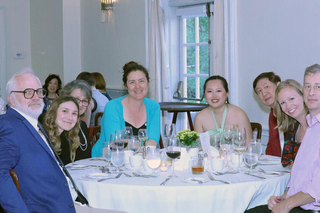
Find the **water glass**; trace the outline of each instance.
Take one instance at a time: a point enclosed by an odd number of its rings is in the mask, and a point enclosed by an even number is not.
[[[110,143],[108,142],[104,142],[103,145],[103,157],[107,160],[108,164],[108,167],[110,163],[111,153]]]
[[[132,137],[126,140],[128,140],[128,149],[134,151],[132,152],[137,153],[139,151],[140,147],[140,142],[138,137]]]
[[[112,163],[116,168],[115,172],[118,173],[122,170],[119,169],[119,167],[123,165],[125,160],[124,148],[123,143],[116,143],[113,147],[111,153],[111,161]]]

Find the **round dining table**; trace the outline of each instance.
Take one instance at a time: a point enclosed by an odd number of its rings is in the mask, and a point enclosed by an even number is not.
[[[153,177],[143,170],[143,166],[134,170],[125,166],[122,167],[123,173],[119,178],[113,180],[116,174],[101,173],[101,166],[109,165],[104,158],[94,158],[77,161],[66,166],[76,183],[79,189],[84,195],[92,206],[97,208],[119,210],[131,213],[175,213],[179,212],[188,213],[194,213],[198,212],[205,213],[242,213],[247,209],[260,205],[266,204],[270,196],[275,195],[280,195],[284,192],[290,177],[288,169],[282,167],[278,157],[262,155],[254,171],[262,171],[255,176],[251,176],[244,173],[249,170],[243,164],[240,173],[234,174],[235,173],[219,175],[211,170],[210,165],[207,165],[206,170],[202,175],[193,175],[190,169],[176,171],[177,177],[169,179],[165,185],[160,185],[172,172],[170,165],[167,172],[162,172],[156,171],[157,176]],[[230,184],[210,180],[206,171],[208,171],[214,179],[227,181]],[[100,181],[99,180],[105,176],[113,178]],[[193,181],[193,177],[203,182]],[[142,176],[134,176],[133,174],[141,174]],[[109,167],[110,171],[115,168]]]

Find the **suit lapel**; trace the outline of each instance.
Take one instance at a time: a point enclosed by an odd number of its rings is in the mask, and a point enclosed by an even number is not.
[[[9,107],[7,111],[8,116],[9,115],[12,115],[20,119],[28,129],[32,135],[33,135],[35,139],[48,153],[55,161],[55,158],[51,151],[49,147],[40,135],[36,129],[32,126],[28,120],[15,110]]]

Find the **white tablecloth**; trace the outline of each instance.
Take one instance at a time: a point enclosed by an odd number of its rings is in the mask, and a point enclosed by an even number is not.
[[[228,174],[221,176],[212,175],[216,178],[230,181],[233,183],[225,184],[214,181],[210,181],[202,184],[182,182],[182,179],[189,177],[199,177],[208,179],[207,174],[199,175],[192,175],[190,170],[176,171],[179,177],[170,179],[164,187],[159,185],[171,174],[171,170],[160,174],[158,178],[127,177],[123,175],[118,179],[113,179],[99,182],[81,179],[90,173],[99,173],[100,171],[96,166],[91,168],[82,170],[69,170],[80,190],[88,200],[91,206],[101,208],[119,210],[125,211],[131,213],[173,213],[182,212],[186,213],[190,212],[213,213],[243,213],[246,209],[259,205],[266,204],[270,196],[275,195],[281,195],[285,189],[290,177],[290,173],[285,173],[281,176],[268,176],[267,179],[261,179],[243,174],[243,171],[239,174]],[[285,170],[280,163],[280,158],[268,156],[263,156],[264,158],[273,159],[278,159],[278,163],[273,165],[260,165],[256,167],[256,170],[260,168],[271,171],[278,171]],[[82,165],[106,165],[106,162],[87,159],[75,162],[75,164]],[[132,170],[125,170],[126,173],[132,174]],[[249,170],[245,167],[241,170]]]

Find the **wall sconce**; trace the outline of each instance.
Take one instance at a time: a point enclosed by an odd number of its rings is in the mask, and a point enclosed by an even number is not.
[[[113,10],[113,6],[114,0],[100,0],[101,4],[101,22],[113,22],[114,20]]]

